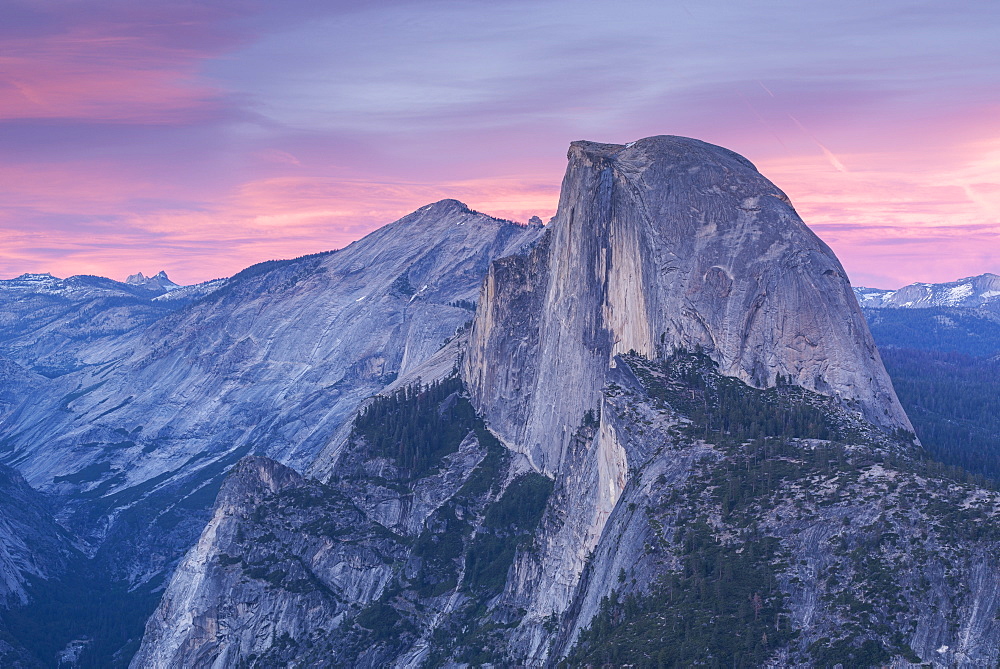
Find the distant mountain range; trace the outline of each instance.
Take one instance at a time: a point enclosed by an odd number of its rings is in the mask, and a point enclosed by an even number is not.
[[[80,275],[62,279],[46,274],[25,274],[13,279],[0,280],[0,357],[5,357],[35,373],[52,378],[64,375],[102,358],[107,348],[120,345],[125,336],[200,298],[219,288],[225,281],[219,280],[183,287],[176,285],[162,272],[147,280],[139,273],[125,283],[97,276]]]
[[[1000,275],[987,273],[981,275],[944,283],[917,283],[895,290],[887,290],[859,287],[854,290],[873,335],[880,348],[905,348],[959,353],[980,357],[1000,356]]]
[[[882,359],[893,380],[894,387],[922,443],[933,458],[1000,481],[1000,275],[987,273],[943,283],[916,283],[897,290],[884,290],[862,287],[855,289],[870,329],[880,349]]]
[[[860,305],[864,308],[984,308],[1000,313],[1000,276],[990,273],[985,273],[980,275],[943,283],[915,283],[896,290],[887,290],[863,287],[854,288]]]

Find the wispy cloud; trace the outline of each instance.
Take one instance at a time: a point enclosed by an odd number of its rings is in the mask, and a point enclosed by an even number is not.
[[[218,201],[190,203],[184,208],[165,206],[162,202],[141,207],[142,187],[133,191],[108,189],[118,184],[92,180],[78,186],[91,194],[84,209],[70,214],[60,207],[48,207],[45,191],[25,195],[18,207],[0,208],[0,233],[6,241],[0,249],[0,275],[49,271],[61,274],[98,273],[121,279],[134,272],[166,269],[175,280],[193,282],[231,274],[259,260],[295,256],[341,247],[429,202],[455,197],[486,213],[502,218],[524,221],[535,214],[547,218],[554,214],[559,185],[546,178],[518,176],[438,183],[347,180],[316,177],[282,177],[246,182]],[[75,234],[82,225],[88,234]]]
[[[71,119],[125,123],[181,123],[199,118],[221,103],[221,90],[198,75],[202,62],[234,46],[239,41],[217,29],[223,12],[181,3],[173,6],[163,3],[110,3],[87,12],[83,6],[57,3],[48,6],[48,13],[32,13],[23,32],[8,23],[0,59],[0,119]]]

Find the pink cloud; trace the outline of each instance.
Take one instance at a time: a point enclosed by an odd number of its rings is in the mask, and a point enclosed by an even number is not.
[[[133,272],[166,269],[177,281],[195,282],[233,273],[254,262],[342,247],[372,230],[432,201],[452,196],[488,214],[523,221],[536,214],[547,220],[554,212],[558,196],[558,173],[541,172],[429,183],[415,180],[323,176],[324,172],[344,173],[325,164],[305,168],[293,154],[267,152],[259,156],[261,176],[180,206],[141,206],[142,201],[164,195],[164,184],[139,177],[129,179],[119,171],[87,170],[84,165],[0,166],[0,194],[8,206],[0,216],[6,242],[0,254],[0,276],[31,270],[66,274],[86,272],[121,278]],[[996,213],[1000,200],[1000,143],[982,140],[935,148],[929,160],[920,146],[865,152],[839,150],[838,157],[848,169],[841,172],[818,148],[755,161],[762,172],[788,193],[803,219],[838,252],[855,284],[893,287],[920,280],[941,281],[996,269],[996,249],[1000,247],[1000,227]],[[86,237],[72,235],[73,219],[87,218]],[[42,221],[36,228],[25,224],[22,214]]]
[[[262,260],[295,256],[342,247],[369,232],[428,203],[449,197],[460,199],[476,209],[495,216],[525,221],[534,214],[548,219],[554,212],[559,189],[553,178],[503,177],[436,184],[364,180],[348,181],[311,176],[263,178],[246,183],[214,202],[187,208],[158,208],[142,212],[122,213],[123,202],[155,190],[153,185],[109,178],[95,178],[73,185],[64,201],[54,196],[60,187],[71,182],[70,174],[56,170],[49,180],[37,174],[22,177],[26,183],[36,185],[20,195],[23,209],[0,211],[0,231],[6,242],[0,250],[0,277],[28,271],[51,271],[57,274],[96,273],[120,279],[134,272],[164,269],[177,281],[192,283],[230,274]],[[87,217],[87,235],[78,237],[65,228],[70,209],[74,209],[71,218]],[[28,211],[40,221],[33,229],[17,218],[20,211]],[[37,186],[47,182],[52,189]]]
[[[742,19],[729,26],[741,40],[706,41],[699,30],[691,43],[647,39],[658,30],[654,22],[609,32],[606,18],[570,17],[600,39],[600,49],[561,22],[505,28],[503,17],[531,20],[531,12],[504,13],[495,27],[479,8],[466,16],[482,49],[472,52],[456,24],[438,21],[431,32],[408,20],[386,27],[384,10],[333,2],[314,9],[332,21],[311,21],[311,2],[270,9],[264,3],[137,3],[71,4],[48,13],[43,26],[20,31],[1,24],[0,79],[0,277],[34,270],[116,276],[167,269],[177,281],[192,282],[232,273],[253,262],[337,248],[431,201],[452,196],[483,212],[521,221],[555,212],[564,151],[572,139],[622,142],[657,133],[688,134],[741,151],[790,196],[801,214],[840,255],[856,284],[893,285],[997,270],[1000,212],[1000,132],[994,85],[969,62],[936,57],[906,62],[893,48],[881,59],[878,40],[864,43],[875,51],[845,62],[791,43],[794,60],[782,59],[772,37],[746,29]],[[762,40],[760,50],[726,52],[744,38]],[[545,34],[537,50],[519,48],[525,34]],[[360,16],[371,30],[344,29]],[[831,22],[817,17],[814,27],[825,36]],[[439,11],[402,4],[405,14]],[[684,64],[684,53],[712,56]],[[723,24],[714,17],[703,26],[713,30]],[[365,49],[374,40],[386,49]]]
[[[67,28],[56,20],[45,32],[5,36],[0,57],[0,120],[73,118],[79,120],[136,123],[176,123],[194,118],[219,105],[221,92],[198,75],[202,62],[236,43],[215,28],[221,13],[179,4],[174,7],[142,4],[108,5],[103,12],[95,8],[92,15],[77,15]]]
[[[912,145],[882,151],[839,154],[849,171],[838,171],[821,154],[801,155],[758,161],[759,169],[787,192],[803,219],[835,249],[855,283],[892,288],[916,281],[944,281],[989,271],[1000,272],[1000,132],[977,141],[957,143],[928,152],[922,147]]]

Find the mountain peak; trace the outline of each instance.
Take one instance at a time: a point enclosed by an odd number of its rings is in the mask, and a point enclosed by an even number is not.
[[[126,284],[155,290],[169,291],[177,288],[180,286],[169,279],[165,271],[161,270],[156,274],[148,278],[141,272],[128,276],[125,282]]]
[[[575,158],[584,158],[590,160],[633,160],[643,156],[655,156],[661,160],[665,159],[676,162],[699,163],[715,163],[719,164],[732,163],[757,171],[753,163],[741,155],[726,148],[696,139],[687,137],[670,135],[657,135],[622,144],[612,144],[580,140],[571,143],[568,156],[571,161]]]
[[[456,199],[447,198],[426,205],[417,210],[417,212],[428,214],[440,215],[452,212],[459,212],[463,213],[472,211],[466,204]]]
[[[455,199],[444,199],[423,206],[380,230],[382,234],[391,234],[399,228],[405,228],[408,234],[420,234],[439,235],[450,228],[472,224],[474,228],[485,225],[489,227],[508,225],[524,227],[524,225],[492,216],[472,209],[464,203]]]

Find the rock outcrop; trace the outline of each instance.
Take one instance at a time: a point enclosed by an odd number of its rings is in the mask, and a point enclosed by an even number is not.
[[[145,288],[149,290],[160,291],[166,293],[181,287],[177,284],[170,280],[165,271],[161,271],[150,277],[144,276],[142,272],[128,276],[124,283]]]
[[[558,211],[543,242],[527,258],[508,258],[494,263],[483,287],[463,369],[474,404],[507,447],[525,454],[538,470],[568,481],[566,504],[573,510],[543,543],[531,569],[554,577],[524,582],[522,593],[512,595],[538,624],[524,633],[530,653],[542,652],[548,636],[540,632],[542,621],[567,609],[585,565],[628,481],[631,464],[613,423],[603,419],[603,393],[615,371],[615,356],[630,352],[657,359],[679,349],[704,350],[723,372],[759,388],[787,382],[830,396],[885,429],[912,429],[896,397],[844,271],[831,250],[803,224],[785,195],[740,155],[696,140],[666,136],[643,139],[624,146],[581,142],[572,144]],[[580,452],[578,430],[589,412],[598,422],[589,448]]]
[[[544,472],[557,472],[573,428],[587,410],[595,408],[614,355],[631,351],[652,357],[681,348],[705,350],[726,373],[758,387],[773,385],[779,376],[857,407],[868,420],[891,429],[910,427],[891,386],[844,271],[831,250],[800,219],[786,196],[741,156],[720,147],[681,137],[659,136],[623,145],[576,142],[571,146],[559,207],[551,226],[547,257],[533,257],[532,264],[545,267],[524,281],[511,276],[511,262],[495,265],[484,287],[464,369],[475,402],[499,436],[513,448],[524,451]],[[521,351],[534,350],[513,372],[498,362],[510,354],[509,330],[516,322]],[[524,322],[522,302],[533,301],[535,322]],[[509,406],[514,395],[520,407]]]
[[[149,620],[141,649],[131,664],[137,669],[183,666],[228,667],[255,660],[259,666],[280,666],[287,661],[312,666],[383,667],[397,663],[416,667],[438,649],[430,642],[437,625],[490,598],[476,587],[482,579],[498,580],[491,567],[507,570],[514,551],[499,555],[479,549],[477,566],[464,547],[498,529],[506,532],[488,545],[494,547],[526,537],[526,531],[511,539],[507,526],[492,529],[487,519],[506,483],[519,473],[512,458],[493,440],[484,446],[476,435],[485,434],[469,404],[454,391],[462,385],[455,377],[431,390],[383,399],[378,419],[371,418],[351,434],[334,478],[327,484],[308,479],[269,459],[248,456],[233,469],[220,493],[211,522],[176,571],[156,613]],[[422,445],[440,451],[429,467],[404,466],[381,447],[382,420],[414,428],[436,420],[443,429],[432,432]],[[516,494],[506,509],[526,503]],[[539,514],[545,497],[533,505]]]
[[[295,471],[266,458],[248,457],[235,466],[219,494],[212,516],[199,541],[190,551],[174,575],[174,582],[187,587],[174,586],[165,596],[156,612],[147,625],[144,649],[134,658],[133,667],[231,667],[243,643],[245,656],[254,650],[258,630],[248,622],[255,609],[264,609],[271,619],[271,637],[279,637],[286,615],[279,614],[275,609],[276,602],[268,601],[266,588],[254,588],[259,599],[237,613],[238,620],[225,619],[232,604],[224,605],[223,601],[241,603],[241,591],[248,587],[241,582],[242,572],[233,569],[228,557],[233,551],[232,546],[257,505],[288,490],[305,486],[305,480]],[[332,617],[332,611],[316,610],[316,592],[294,599],[284,598],[280,608],[291,612],[301,627],[313,621],[309,617],[303,618],[302,613],[312,611],[319,616]],[[203,646],[192,642],[199,635],[210,636],[214,642]],[[219,643],[219,637],[235,636],[229,643]],[[289,630],[297,635],[303,630],[293,627]],[[232,622],[232,628],[226,628],[225,622]]]

